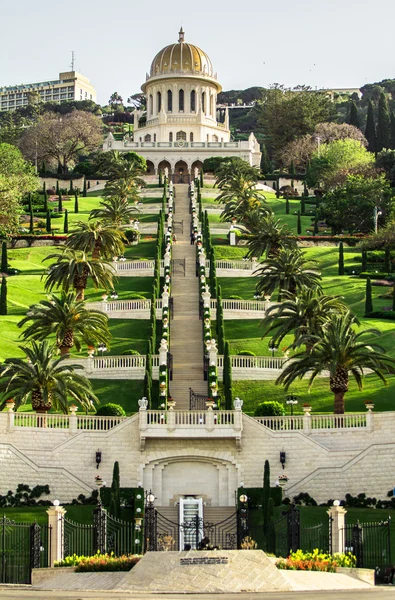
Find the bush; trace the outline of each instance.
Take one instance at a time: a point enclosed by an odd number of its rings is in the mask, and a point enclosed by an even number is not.
[[[100,406],[96,412],[97,417],[98,416],[126,416],[126,414],[122,406],[113,403],[110,403]]]
[[[140,233],[137,230],[133,229],[126,229],[124,232],[125,236],[130,244],[132,242],[138,241],[140,237]]]
[[[377,272],[361,272],[358,277],[365,279],[369,277],[373,280],[374,279],[385,279],[391,282],[395,281],[394,280],[394,275],[389,275],[389,274],[385,272],[381,272],[375,271]]]
[[[121,354],[124,355],[139,355],[141,354],[137,351],[133,349],[129,349],[125,351]]]
[[[276,401],[267,401],[259,404],[256,408],[254,414],[256,416],[283,416],[285,413],[283,404]]]
[[[246,350],[243,350],[238,352],[238,355],[243,356],[256,356],[256,354],[254,352]]]
[[[356,557],[349,553],[339,554],[341,553],[329,554],[321,553],[317,548],[312,552],[303,552],[302,550],[298,550],[295,552],[291,552],[287,559],[281,559],[275,563],[278,569],[293,570],[323,571],[326,572],[336,572],[336,567],[346,567],[350,568],[356,566]]]
[[[73,555],[65,558],[61,561],[54,562],[54,566],[59,568],[64,567],[76,567],[74,572],[126,571],[131,569],[137,564],[141,557],[138,555],[124,555],[116,558],[113,553],[109,554],[102,554],[99,552],[95,555],[90,557]]]
[[[391,310],[385,311],[386,310],[382,310],[378,311],[374,311],[370,313],[365,315],[366,318],[377,318],[389,320],[395,320],[395,311]]]
[[[294,504],[304,506],[317,506],[317,502],[307,493],[302,492],[293,498]]]

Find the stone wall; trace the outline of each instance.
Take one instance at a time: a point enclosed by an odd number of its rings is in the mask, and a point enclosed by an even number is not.
[[[184,432],[183,437],[177,437],[177,428],[161,438],[147,439],[144,451],[140,451],[139,415],[130,418],[108,431],[77,431],[73,433],[66,429],[52,429],[41,427],[10,427],[8,413],[0,413],[0,494],[15,489],[18,483],[51,485],[51,497],[64,502],[70,501],[80,493],[89,494],[94,487],[94,478],[98,473],[110,484],[114,461],[119,460],[122,486],[135,486],[140,483],[155,493],[158,505],[172,506],[180,495],[195,494],[203,496],[208,506],[234,506],[234,493],[238,486],[262,487],[264,461],[270,460],[272,485],[283,472],[290,478],[283,494],[291,496],[307,491],[319,502],[344,497],[347,492],[355,495],[363,491],[369,496],[385,499],[394,482],[392,466],[395,458],[395,412],[373,413],[371,427],[326,430],[312,429],[310,434],[302,430],[273,431],[244,414],[241,450],[237,448],[235,439],[191,438]],[[96,468],[95,454],[98,449],[103,453],[99,472]],[[280,468],[280,451],[286,451],[285,469]]]

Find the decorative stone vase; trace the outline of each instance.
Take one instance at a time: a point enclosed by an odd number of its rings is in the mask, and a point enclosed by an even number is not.
[[[15,401],[12,399],[8,399],[6,402],[6,407],[9,412],[13,412],[13,410],[15,406]]]
[[[206,400],[206,409],[208,410],[212,410],[215,404],[213,399],[211,398],[210,398]]]
[[[88,347],[88,348],[87,352],[89,357],[92,357],[94,355],[95,349],[94,347]]]
[[[373,402],[365,402],[365,406],[368,411],[372,411],[373,410],[375,405],[374,404]]]
[[[70,404],[69,410],[72,415],[75,415],[78,409],[78,407],[76,405],[72,404],[71,406]]]
[[[309,405],[305,405],[301,408],[303,408],[304,413],[309,414],[311,413],[312,407]]]
[[[176,402],[173,400],[168,400],[167,405],[168,409],[170,410],[174,410],[175,406],[176,406]]]

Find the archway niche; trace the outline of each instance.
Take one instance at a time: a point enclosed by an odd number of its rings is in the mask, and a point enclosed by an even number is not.
[[[168,176],[170,177],[172,173],[171,165],[170,162],[164,159],[164,160],[161,161],[158,166],[158,172],[160,171],[162,172],[162,176],[164,176],[166,171],[165,171],[167,167],[168,171]]]
[[[173,181],[176,183],[189,183],[189,171],[188,166],[186,162],[182,160],[180,160],[175,164]]]
[[[155,174],[155,170],[154,163],[150,160],[146,160],[147,166],[147,167],[146,175],[153,175]]]
[[[193,162],[191,168],[191,178],[194,179],[195,179],[196,176],[195,169],[197,169],[199,174],[203,167],[203,165],[202,161],[198,160],[197,160]]]

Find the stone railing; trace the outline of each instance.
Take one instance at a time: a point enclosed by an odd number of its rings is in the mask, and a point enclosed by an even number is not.
[[[105,417],[89,415],[75,415],[27,413],[14,412],[10,411],[7,415],[9,422],[8,426],[9,430],[23,429],[30,428],[30,429],[37,428],[49,430],[69,430],[70,433],[76,433],[81,431],[88,432],[107,431],[123,423],[129,417]]]
[[[283,357],[253,356],[231,355],[232,377],[234,381],[247,380],[271,380],[276,379],[279,375],[287,358]],[[217,355],[217,362],[218,376],[221,380],[223,376],[223,355]]]
[[[240,300],[222,299],[222,304],[225,320],[236,319],[254,319],[265,318],[266,310],[274,303],[257,300]],[[217,299],[211,299],[210,304],[211,310],[216,311]]]
[[[246,277],[253,276],[256,272],[260,265],[257,261],[249,260],[215,260],[217,277]],[[206,270],[209,274],[210,266],[210,261],[206,259]]]
[[[333,432],[339,430],[363,430],[371,431],[373,428],[373,413],[369,411],[365,413],[337,415],[333,414],[323,415],[313,415],[308,411],[302,416],[297,415],[293,416],[263,417],[251,417],[257,422],[273,431],[278,432],[300,431],[308,435],[319,431],[326,432]]]
[[[125,261],[115,261],[111,263],[116,272],[117,276],[123,277],[124,276],[154,276],[155,260],[127,260]],[[164,262],[165,261],[161,260],[160,269],[160,273],[162,277],[164,273]]]
[[[91,302],[86,304],[87,308],[104,312],[109,318],[136,319],[142,319],[147,320],[150,318],[151,300],[135,299],[133,300],[104,300],[101,302]],[[162,298],[156,300],[156,319],[162,319]]]
[[[83,367],[86,376],[90,379],[125,379],[136,380],[143,379],[145,374],[146,360],[146,355],[122,355],[118,356],[98,356],[83,358],[71,358],[64,361],[65,364],[78,364]],[[159,376],[159,355],[152,355],[152,373],[153,379],[157,380]]]
[[[140,409],[139,415],[140,423],[140,434],[141,446],[144,447],[146,438],[191,438],[195,437],[200,438],[212,437],[219,438],[235,438],[238,448],[240,445],[242,430],[242,414],[240,410],[230,411],[216,411],[210,410],[193,411],[189,410],[183,411],[171,410],[152,410]]]

